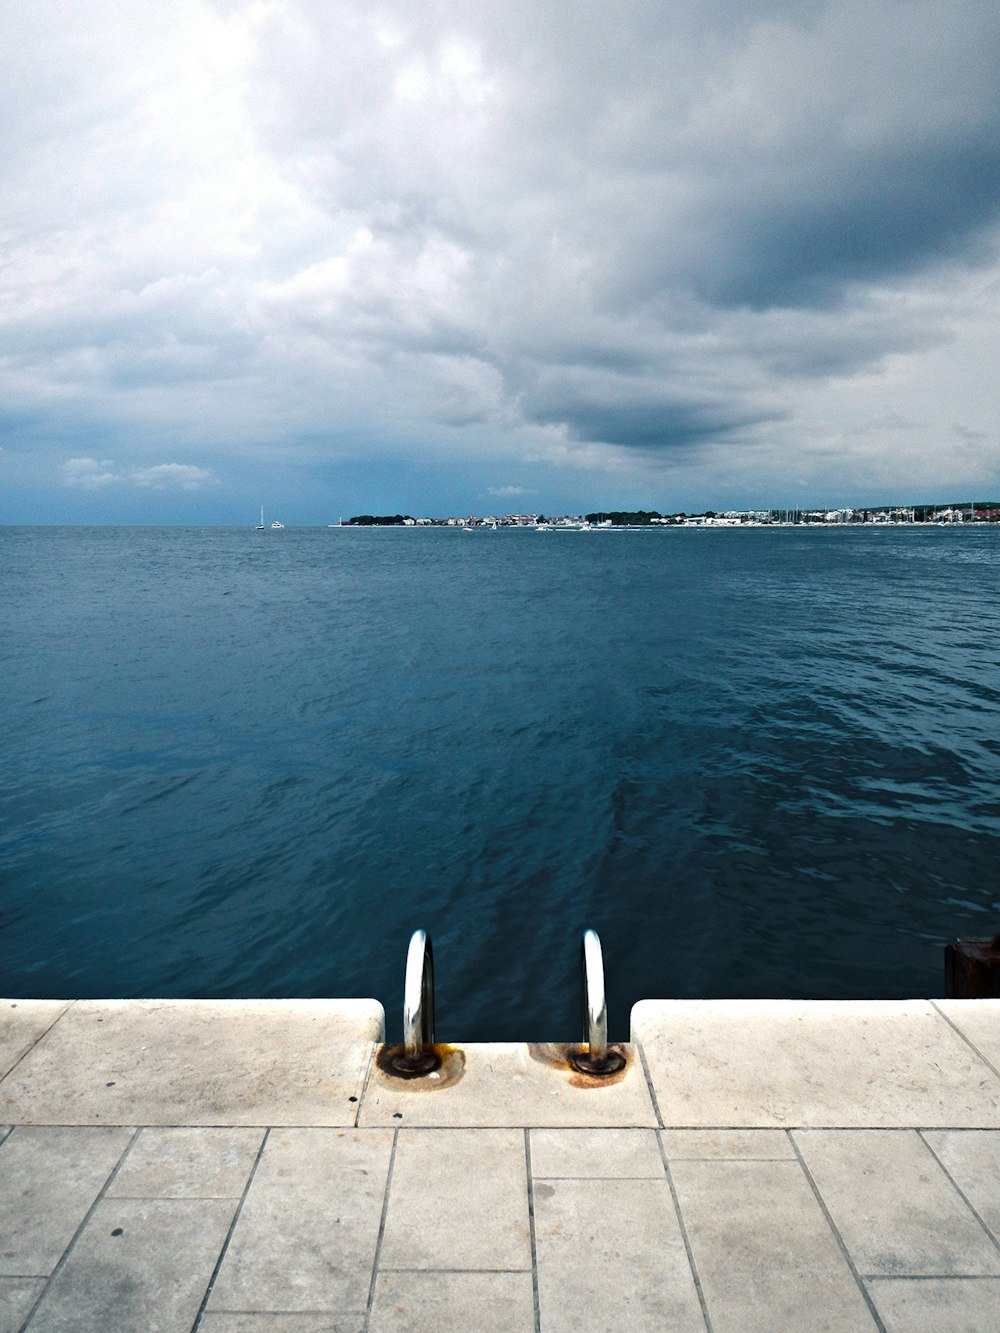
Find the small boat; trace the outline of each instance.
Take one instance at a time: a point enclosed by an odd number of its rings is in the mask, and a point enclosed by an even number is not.
[[[258,525],[256,525],[256,531],[265,531],[264,516],[264,508],[262,504],[260,514],[260,521]]]
[[[284,530],[285,525],[278,521],[274,521],[271,525],[271,530]]]

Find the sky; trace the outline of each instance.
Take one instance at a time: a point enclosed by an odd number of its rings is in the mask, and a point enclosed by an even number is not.
[[[1000,10],[994,0],[670,0],[465,0],[461,3],[363,0],[0,0],[0,523],[255,523],[261,506],[291,527],[367,512],[422,515],[856,505],[1000,496]]]

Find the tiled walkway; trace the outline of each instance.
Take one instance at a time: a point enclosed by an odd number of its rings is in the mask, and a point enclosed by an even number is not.
[[[557,1047],[472,1046],[448,1052],[439,1077],[405,1083],[372,1063],[382,1015],[374,1002],[80,1002],[72,1005],[21,1001],[0,1008],[0,1330],[203,1330],[207,1333],[320,1333],[371,1330],[734,1330],[881,1330],[943,1333],[1000,1328],[1000,1002],[814,1003],[643,1002],[634,1012],[630,1064],[618,1080],[594,1085],[567,1068]]]

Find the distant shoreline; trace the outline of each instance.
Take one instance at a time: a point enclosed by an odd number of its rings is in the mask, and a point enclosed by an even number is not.
[[[437,520],[422,522],[369,524],[363,523],[328,524],[327,529],[359,530],[376,528],[383,529],[464,531],[475,530],[493,531],[502,529],[544,532],[645,531],[680,530],[788,529],[855,531],[879,528],[918,529],[939,528],[962,529],[1000,527],[1000,520],[991,518],[954,520],[891,520],[875,519],[864,521],[749,520],[705,519],[697,517],[679,521],[658,521],[646,523],[589,523],[579,520],[560,520],[535,523],[474,520],[453,521]]]

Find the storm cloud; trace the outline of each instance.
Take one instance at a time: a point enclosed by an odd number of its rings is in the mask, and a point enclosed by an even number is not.
[[[261,489],[286,495],[285,516],[322,520],[315,497],[323,488],[358,508],[469,509],[476,496],[529,493],[548,511],[617,502],[683,506],[768,501],[853,502],[925,488],[996,490],[997,237],[1000,220],[1000,17],[989,3],[702,3],[404,4],[273,0],[140,6],[106,0],[79,9],[44,0],[8,13],[2,72],[0,382],[8,505],[44,517],[46,486],[73,492],[81,505],[141,491],[167,521],[210,493],[221,519],[250,512]]]

